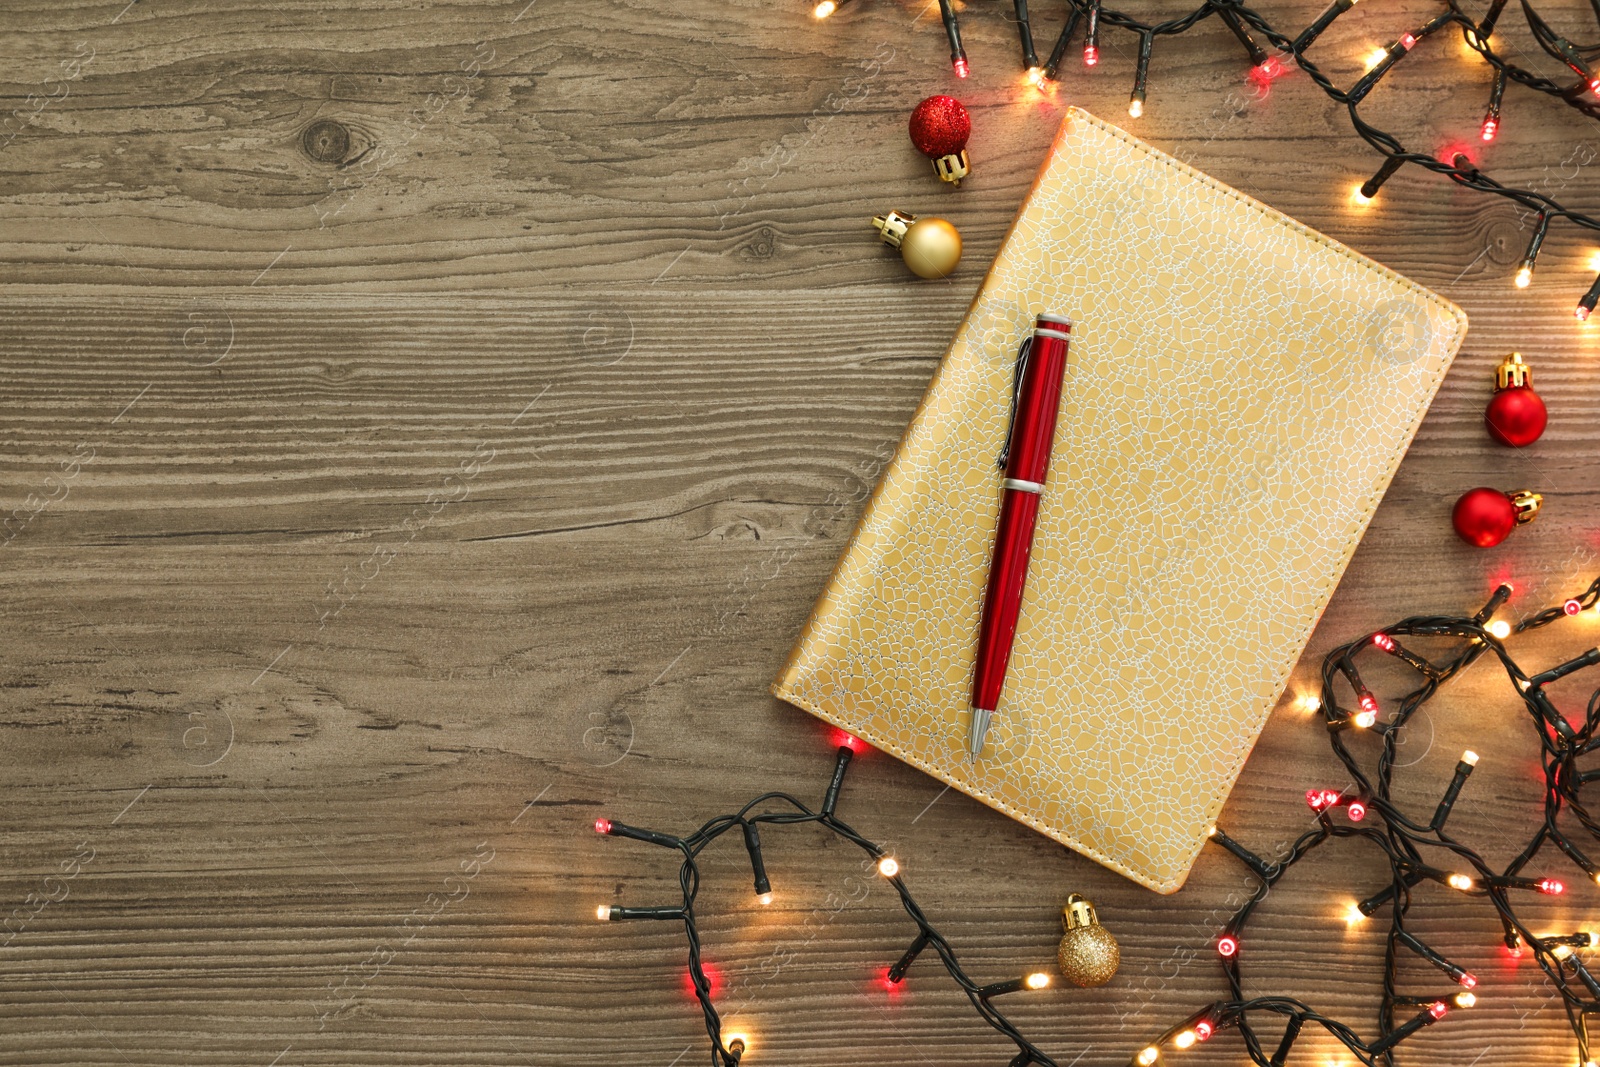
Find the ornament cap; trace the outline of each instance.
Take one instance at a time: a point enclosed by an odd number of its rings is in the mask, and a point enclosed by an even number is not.
[[[1513,351],[1496,368],[1496,390],[1528,386],[1531,381],[1531,370],[1524,361],[1519,352]]]
[[[885,214],[876,216],[872,219],[872,224],[879,232],[882,242],[898,249],[911,224],[917,221],[917,215],[891,210]]]
[[[1542,504],[1542,495],[1527,489],[1518,489],[1507,494],[1511,501],[1515,512],[1516,522],[1519,526],[1533,521],[1537,516]]]
[[[970,173],[970,165],[968,155],[964,149],[957,153],[944,155],[933,159],[933,169],[941,180],[959,187],[961,180]]]
[[[1066,931],[1098,925],[1098,920],[1092,903],[1078,894],[1074,893],[1069,895],[1066,906],[1063,911],[1063,926]]]

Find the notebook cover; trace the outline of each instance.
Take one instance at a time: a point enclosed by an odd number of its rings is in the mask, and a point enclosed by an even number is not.
[[[1098,862],[1164,894],[1179,889],[1467,330],[1466,316],[1451,303],[1078,109],[1068,109],[1044,166],[772,691]],[[997,458],[1006,432],[1013,359],[1037,312],[1063,313],[1075,320],[1067,376],[1013,657],[984,758],[970,766],[964,753],[976,632],[1000,498]]]

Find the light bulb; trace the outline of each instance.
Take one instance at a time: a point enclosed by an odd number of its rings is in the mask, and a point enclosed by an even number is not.
[[[1558,960],[1564,961],[1570,958],[1573,954],[1573,949],[1569,946],[1565,944],[1556,944],[1551,950],[1551,954]]]
[[[1589,948],[1600,947],[1600,935],[1590,931],[1587,935],[1589,942]]]
[[[1352,903],[1348,907],[1344,916],[1344,920],[1348,926],[1354,926],[1363,923],[1368,917],[1357,905]]]
[[[1025,75],[1026,82],[1037,87],[1043,84],[1044,78],[1044,70],[1039,66],[1029,67]]]
[[[1086,45],[1083,51],[1083,59],[1085,66],[1093,67],[1099,63],[1099,50],[1097,46],[1091,45]]]
[[[1514,285],[1518,288],[1527,288],[1531,283],[1533,271],[1530,266],[1525,264],[1518,269],[1514,279]]]
[[[1593,877],[1597,885],[1600,885],[1600,872],[1597,872]]]
[[[1217,825],[1212,824],[1207,828],[1207,837],[1214,837],[1218,831]]]
[[[1180,1049],[1187,1049],[1193,1046],[1197,1042],[1198,1038],[1196,1034],[1190,1030],[1185,1030],[1176,1035],[1173,1040],[1176,1047]]]
[[[1157,1061],[1160,1055],[1159,1049],[1154,1046],[1148,1046],[1140,1052],[1136,1058],[1136,1062],[1142,1067],[1149,1067]]]
[[[964,79],[968,77],[969,73],[969,65],[966,57],[958,57],[952,60],[953,71],[958,78]]]
[[[1220,955],[1225,958],[1232,958],[1238,953],[1238,942],[1234,937],[1225,935],[1217,942],[1217,948]]]
[[[1494,620],[1486,626],[1486,631],[1499,640],[1503,640],[1511,634],[1511,627],[1509,623],[1504,620]]]
[[[1464,892],[1472,890],[1474,884],[1472,879],[1465,875],[1457,873],[1447,875],[1446,884],[1450,887]]]
[[[1436,1020],[1441,1018],[1449,1011],[1449,1007],[1444,1001],[1438,1001],[1429,1007],[1428,1012]]]
[[[1129,100],[1128,113],[1130,117],[1137,118],[1142,116],[1143,110],[1143,101],[1137,98]]]
[[[1195,1024],[1195,1031],[1197,1038],[1201,1041],[1205,1041],[1213,1034],[1214,1030],[1212,1023],[1208,1020],[1202,1020]]]
[[[1352,720],[1355,726],[1365,729],[1370,728],[1375,725],[1377,716],[1375,711],[1369,710],[1363,710],[1355,715]]]
[[[1319,711],[1321,707],[1321,702],[1319,697],[1313,694],[1304,694],[1297,699],[1296,704],[1300,710],[1309,714]]]
[[[1578,599],[1574,598],[1567,599],[1563,606],[1564,613],[1569,616],[1574,616],[1580,613],[1582,609],[1582,604]]]
[[[610,820],[605,818],[597,818],[593,825],[596,832],[602,834],[609,834],[612,829],[612,824]]]
[[[1465,989],[1469,990],[1474,989],[1477,983],[1475,976],[1470,973],[1463,973],[1457,982]]]
[[[897,861],[893,857],[887,856],[880,859],[877,868],[880,875],[887,878],[893,878],[899,873],[900,867]]]
[[[828,17],[838,9],[835,0],[821,0],[814,8],[812,13],[815,19],[824,19]]]
[[[1550,895],[1558,895],[1564,892],[1565,888],[1564,883],[1558,880],[1549,878],[1545,878],[1540,880],[1537,886],[1539,892]]]
[[[727,1035],[727,1045],[730,1051],[741,1053],[747,1052],[751,1045],[750,1039],[747,1033],[737,1032]]]
[[[1395,647],[1395,643],[1391,637],[1383,633],[1378,633],[1373,635],[1372,642],[1378,648],[1386,652],[1392,652]]]
[[[1375,198],[1367,196],[1364,192],[1364,183],[1355,183],[1351,189],[1351,201],[1360,206],[1365,206],[1371,204]]]
[[[599,921],[608,921],[610,918],[611,908],[607,905],[601,904],[596,907],[596,916]]]
[[[1365,805],[1359,801],[1352,801],[1347,808],[1347,815],[1350,820],[1354,822],[1359,822],[1363,820],[1367,810]]]
[[[1471,750],[1465,750],[1461,757],[1461,762],[1475,767],[1479,761],[1479,757],[1477,753]]]
[[[1388,54],[1386,49],[1379,47],[1374,47],[1364,56],[1364,64],[1365,70],[1369,72],[1385,60]]]
[[[774,894],[770,892],[766,892],[758,895],[757,900],[763,906],[772,904],[774,898]]]
[[[1486,118],[1482,123],[1480,132],[1481,138],[1484,142],[1492,142],[1496,135],[1498,127],[1498,121],[1492,118]]]
[[[1460,1008],[1472,1008],[1476,1003],[1476,995],[1468,991],[1464,991],[1457,994],[1453,997],[1456,1006]]]
[[[1026,979],[1026,983],[1029,989],[1037,990],[1048,987],[1050,983],[1050,977],[1047,973],[1041,972],[1035,972],[1029,974]]]
[[[1414,35],[1408,32],[1401,35],[1399,42],[1403,48],[1408,51],[1415,47],[1416,39]]]

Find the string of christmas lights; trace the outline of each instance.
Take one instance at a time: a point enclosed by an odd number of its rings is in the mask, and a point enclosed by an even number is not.
[[[877,874],[896,890],[902,906],[919,931],[904,954],[883,973],[886,984],[899,985],[918,956],[931,947],[982,1019],[1016,1045],[1018,1051],[1007,1067],[1058,1067],[1048,1055],[1026,1040],[992,1001],[1005,994],[1049,987],[1051,976],[1041,971],[1008,981],[982,985],[973,980],[959,963],[948,941],[934,928],[909,891],[896,858],[840,820],[835,813],[847,769],[860,740],[842,734],[834,769],[820,808],[814,811],[790,793],[770,792],[757,796],[736,813],[716,817],[682,838],[601,818],[593,826],[601,834],[638,840],[680,852],[683,857],[679,873],[682,901],[673,906],[625,907],[600,904],[595,913],[601,921],[648,919],[682,922],[688,945],[689,976],[711,1040],[711,1067],[737,1067],[754,1044],[748,1031],[724,1033],[722,1020],[712,1000],[712,988],[701,958],[701,941],[694,907],[700,885],[699,854],[724,834],[739,829],[750,860],[757,899],[763,905],[772,903],[773,891],[765,868],[759,830],[762,825],[817,824],[858,846],[871,857]]]
[[[1577,1042],[1579,1064],[1594,1067],[1585,1018],[1600,1010],[1600,980],[1580,953],[1600,946],[1600,934],[1584,931],[1536,934],[1519,918],[1512,903],[1515,893],[1562,894],[1566,884],[1548,875],[1530,875],[1525,871],[1547,844],[1563,854],[1591,880],[1600,884],[1600,867],[1559,822],[1566,812],[1598,841],[1600,826],[1578,796],[1583,783],[1600,779],[1600,769],[1582,770],[1577,761],[1600,747],[1600,688],[1590,698],[1582,725],[1575,727],[1550,699],[1546,687],[1563,677],[1600,663],[1600,647],[1530,676],[1506,653],[1504,638],[1567,618],[1600,611],[1600,578],[1580,595],[1512,624],[1493,617],[1512,595],[1504,584],[1473,617],[1416,616],[1332,650],[1322,664],[1320,697],[1304,697],[1302,707],[1320,711],[1335,752],[1355,783],[1345,790],[1311,789],[1305,799],[1318,821],[1279,859],[1267,861],[1213,826],[1210,840],[1239,859],[1257,877],[1258,889],[1222,929],[1215,943],[1231,997],[1205,1006],[1133,1055],[1133,1067],[1154,1067],[1167,1051],[1188,1049],[1226,1028],[1237,1029],[1253,1062],[1263,1067],[1283,1067],[1306,1024],[1315,1024],[1334,1036],[1364,1065],[1392,1064],[1396,1044],[1456,1010],[1475,1005],[1477,978],[1405,927],[1414,889],[1431,882],[1492,905],[1502,925],[1504,946],[1517,956],[1528,948],[1559,994]],[[1525,704],[1541,746],[1545,801],[1542,822],[1526,847],[1503,869],[1494,869],[1481,854],[1446,833],[1446,821],[1480,757],[1465,751],[1430,818],[1419,821],[1391,800],[1396,749],[1412,716],[1450,679],[1488,652],[1496,657]],[[1240,970],[1247,920],[1273,887],[1294,865],[1323,843],[1346,840],[1366,843],[1384,854],[1391,871],[1390,884],[1349,909],[1346,922],[1359,925],[1387,906],[1390,911],[1377,1039],[1366,1043],[1355,1030],[1287,997],[1245,998]],[[1416,687],[1401,697],[1388,717],[1358,671],[1357,657],[1365,653],[1392,656],[1421,678]],[[1432,966],[1458,987],[1451,993],[1416,995],[1400,992],[1400,962],[1413,956]],[[1250,1018],[1264,1014],[1287,1020],[1277,1047],[1269,1056]],[[1452,641],[1454,652],[1439,659],[1426,658],[1400,641],[1412,637]],[[1364,748],[1377,741],[1376,770],[1370,774],[1351,746],[1359,737]],[[1349,706],[1340,703],[1340,687],[1348,691]]]
[[[1101,64],[1101,32],[1108,27],[1137,37],[1134,80],[1128,107],[1129,117],[1140,118],[1146,106],[1148,78],[1155,40],[1188,32],[1214,15],[1227,26],[1249,56],[1251,80],[1264,86],[1298,66],[1330,99],[1346,106],[1354,131],[1384,159],[1378,170],[1352,193],[1361,204],[1375,199],[1381,186],[1407,163],[1446,176],[1463,186],[1511,201],[1535,216],[1534,231],[1512,283],[1520,289],[1531,285],[1538,255],[1552,222],[1561,221],[1600,235],[1600,220],[1567,207],[1546,193],[1504,185],[1484,174],[1465,150],[1450,146],[1441,156],[1408,150],[1398,138],[1364,120],[1358,108],[1389,73],[1423,41],[1453,26],[1460,30],[1464,43],[1485,61],[1491,75],[1486,112],[1475,136],[1482,145],[1494,142],[1503,125],[1502,102],[1508,81],[1554,98],[1592,118],[1600,118],[1600,77],[1593,64],[1600,60],[1600,44],[1579,45],[1556,31],[1526,0],[1520,5],[1532,37],[1544,53],[1570,71],[1577,80],[1563,83],[1510,62],[1491,45],[1492,35],[1508,0],[1492,0],[1482,18],[1469,17],[1458,0],[1449,0],[1439,14],[1369,54],[1366,71],[1349,88],[1341,89],[1305,54],[1315,41],[1359,0],[1336,0],[1306,28],[1292,38],[1273,27],[1264,16],[1237,0],[1208,0],[1187,13],[1159,22],[1144,22],[1095,0],[1067,0],[1068,17],[1047,61],[1041,66],[1036,55],[1026,0],[1013,0],[1025,77],[1034,84],[1058,80],[1066,53],[1081,28],[1083,66],[1093,69]],[[952,0],[939,0],[955,74],[963,79],[971,72]],[[1576,318],[1585,322],[1600,302],[1599,275],[1573,308]],[[833,15],[850,0],[821,0],[812,11],[819,20]],[[1591,4],[1600,23],[1600,2]]]

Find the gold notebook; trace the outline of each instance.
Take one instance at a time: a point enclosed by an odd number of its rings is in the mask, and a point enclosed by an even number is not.
[[[1042,170],[774,688],[774,693],[1159,893],[1179,889],[1462,340],[1467,318],[1451,303],[1080,110],[1069,108]],[[1014,357],[1040,311],[1068,315],[1074,324],[1062,404],[1013,656],[984,757],[972,766],[964,752],[976,634],[1000,497],[997,459],[1005,435]]]

